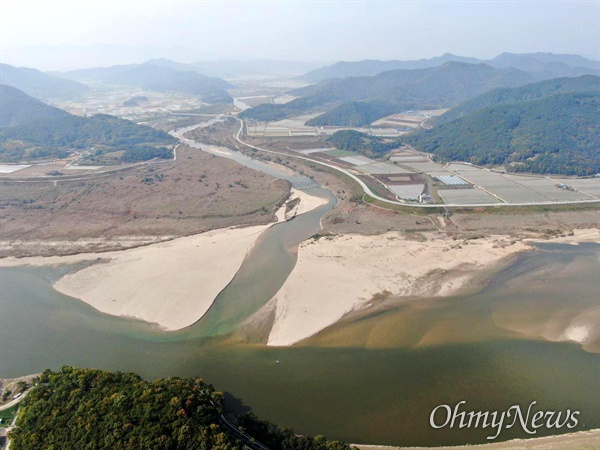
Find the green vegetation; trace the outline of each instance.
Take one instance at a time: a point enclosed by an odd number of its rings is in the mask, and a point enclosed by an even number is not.
[[[136,146],[132,148],[128,148],[121,157],[121,161],[129,163],[145,161],[156,158],[169,159],[173,157],[173,150],[165,147]]]
[[[445,161],[458,160],[480,165],[504,165],[508,170],[585,176],[600,173],[599,143],[600,125],[597,114],[600,109],[600,95],[587,93],[553,95],[545,99],[482,109],[464,117],[441,125],[431,130],[420,131],[411,136],[406,136],[402,139],[420,150],[433,153],[438,160]]]
[[[364,133],[353,130],[341,130],[336,132],[326,140],[339,149],[360,153],[368,156],[379,155],[379,156],[399,146],[399,142],[397,140],[386,142],[382,137],[368,135]]]
[[[342,122],[345,126],[367,126],[379,118],[398,112],[394,105],[383,101],[370,101],[368,102],[353,102],[345,103],[325,113],[306,122],[306,125],[315,126],[333,126]]]
[[[0,427],[5,427],[9,425],[11,423],[19,408],[19,404],[17,404],[7,409],[0,411]]]
[[[483,64],[471,64],[456,62],[448,62],[438,67],[414,70],[395,70],[381,73],[372,77],[355,77],[326,80],[320,83],[291,91],[292,94],[301,97],[283,105],[264,105],[244,111],[243,117],[261,120],[275,120],[311,110],[336,107],[349,102],[375,102],[376,107],[371,109],[368,115],[370,119],[375,120],[390,114],[411,109],[433,109],[453,106],[495,88],[520,86],[537,80],[531,75],[515,69],[498,70]],[[329,125],[348,126],[347,120],[356,120],[356,115],[343,113],[352,109],[351,105],[337,112],[324,118]]]
[[[18,162],[27,159],[58,157],[64,157],[74,150],[92,150],[95,156],[117,151],[124,151],[122,161],[128,162],[148,160],[155,157],[166,158],[172,157],[172,151],[163,147],[156,149],[156,144],[171,145],[175,143],[176,139],[164,132],[112,116],[99,114],[89,118],[78,117],[38,101],[11,87],[2,86],[0,104],[2,112],[0,135],[0,161]]]
[[[151,382],[145,381],[135,374],[114,373],[93,369],[80,369],[64,366],[58,373],[48,370],[43,373],[38,384],[21,403],[22,411],[17,421],[17,426],[11,433],[11,450],[59,449],[64,450],[92,449],[97,450],[216,449],[223,450],[244,448],[245,439],[223,421],[223,395],[199,378],[182,379],[178,378],[161,379]],[[273,449],[339,450],[348,449],[346,445],[320,437],[314,438],[294,435],[294,431],[257,420],[252,414],[236,419],[239,429]]]
[[[519,103],[540,100],[559,94],[572,93],[591,93],[600,94],[600,77],[591,75],[587,75],[576,78],[560,78],[543,81],[516,88],[502,88],[496,89],[476,97],[452,109],[435,120],[436,125],[443,124],[460,118],[485,108]]]

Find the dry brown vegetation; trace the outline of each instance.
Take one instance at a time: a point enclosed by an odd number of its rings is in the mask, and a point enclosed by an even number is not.
[[[166,238],[193,234],[226,226],[264,224],[274,220],[274,212],[289,195],[288,183],[244,167],[233,161],[217,157],[195,149],[179,146],[177,162],[142,166],[109,176],[72,181],[58,181],[24,183],[5,180],[1,185],[2,195],[0,199],[0,239],[4,242],[1,255],[60,254],[82,251],[99,251],[138,245],[141,241],[131,237]],[[51,241],[62,241],[73,245],[49,246]],[[93,241],[92,248],[81,248],[81,242]],[[45,242],[44,249],[30,244],[41,241]]]

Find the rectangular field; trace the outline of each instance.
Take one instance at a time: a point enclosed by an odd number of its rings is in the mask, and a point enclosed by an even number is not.
[[[389,189],[393,191],[397,196],[404,199],[417,200],[420,194],[423,192],[424,186],[423,184],[409,184],[405,185],[397,185],[389,186]]]
[[[351,164],[356,166],[360,166],[375,163],[375,161],[365,157],[361,156],[347,156],[339,158],[340,160]]]
[[[6,174],[14,172],[30,167],[30,165],[20,165],[0,164],[0,174]]]
[[[329,155],[336,157],[355,156],[356,152],[349,151],[347,150],[337,149],[334,149],[330,150],[326,150],[325,152]]]
[[[384,163],[376,163],[372,164],[363,165],[356,168],[364,173],[371,174],[378,174],[401,173],[414,173],[409,171],[398,166],[393,165]]]
[[[589,179],[553,179],[556,181],[572,187],[577,190],[595,197],[600,198],[600,178],[593,178]]]
[[[445,203],[452,204],[482,204],[501,203],[498,199],[479,189],[474,188],[472,189],[439,189],[438,193]]]

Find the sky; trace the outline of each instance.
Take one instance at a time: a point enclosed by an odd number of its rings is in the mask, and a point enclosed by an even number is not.
[[[49,70],[58,70],[138,62],[153,57],[163,57],[185,62],[202,60],[261,59],[307,61],[329,63],[341,60],[352,61],[366,59],[416,59],[433,57],[447,52],[486,59],[506,51],[518,53],[537,52],[570,53],[600,60],[600,0],[582,1],[264,1],[194,1],[110,0],[51,1],[1,0],[0,5],[0,59],[6,63]]]

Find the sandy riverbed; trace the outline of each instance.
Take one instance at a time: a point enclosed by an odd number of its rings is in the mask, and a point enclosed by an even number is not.
[[[456,294],[462,289],[466,288],[481,270],[491,267],[506,257],[531,248],[527,242],[515,241],[509,237],[499,235],[465,241],[456,241],[447,237],[433,234],[423,235],[424,240],[411,240],[396,231],[376,236],[365,236],[352,234],[327,237],[307,241],[300,246],[297,265],[280,290],[257,315],[274,315],[274,322],[268,338],[268,346],[288,346],[311,336],[337,321],[351,311],[368,307],[373,295],[386,291],[397,296],[446,296]],[[599,242],[599,230],[579,230],[574,235],[556,239],[560,243]]]
[[[471,449],[476,450],[554,450],[558,449],[565,450],[572,450],[595,449],[600,448],[600,430],[596,429],[594,430],[569,433],[563,435],[542,437],[526,439],[516,439],[508,441],[477,445],[433,447],[402,447],[367,445],[356,445],[361,450],[467,450]]]
[[[219,293],[231,280],[263,231],[273,224],[243,228],[219,229],[196,235],[122,251],[107,252],[99,254],[89,253],[58,257],[7,258],[0,261],[0,267],[23,265],[51,265],[68,264],[101,259],[101,262],[65,276],[56,282],[55,287],[58,291],[82,300],[99,310],[112,315],[137,318],[157,325],[166,330],[182,329],[194,323],[202,317]],[[289,199],[300,198],[300,205],[294,215],[310,211],[327,201],[295,190]],[[288,217],[285,204],[276,215],[279,222]]]

